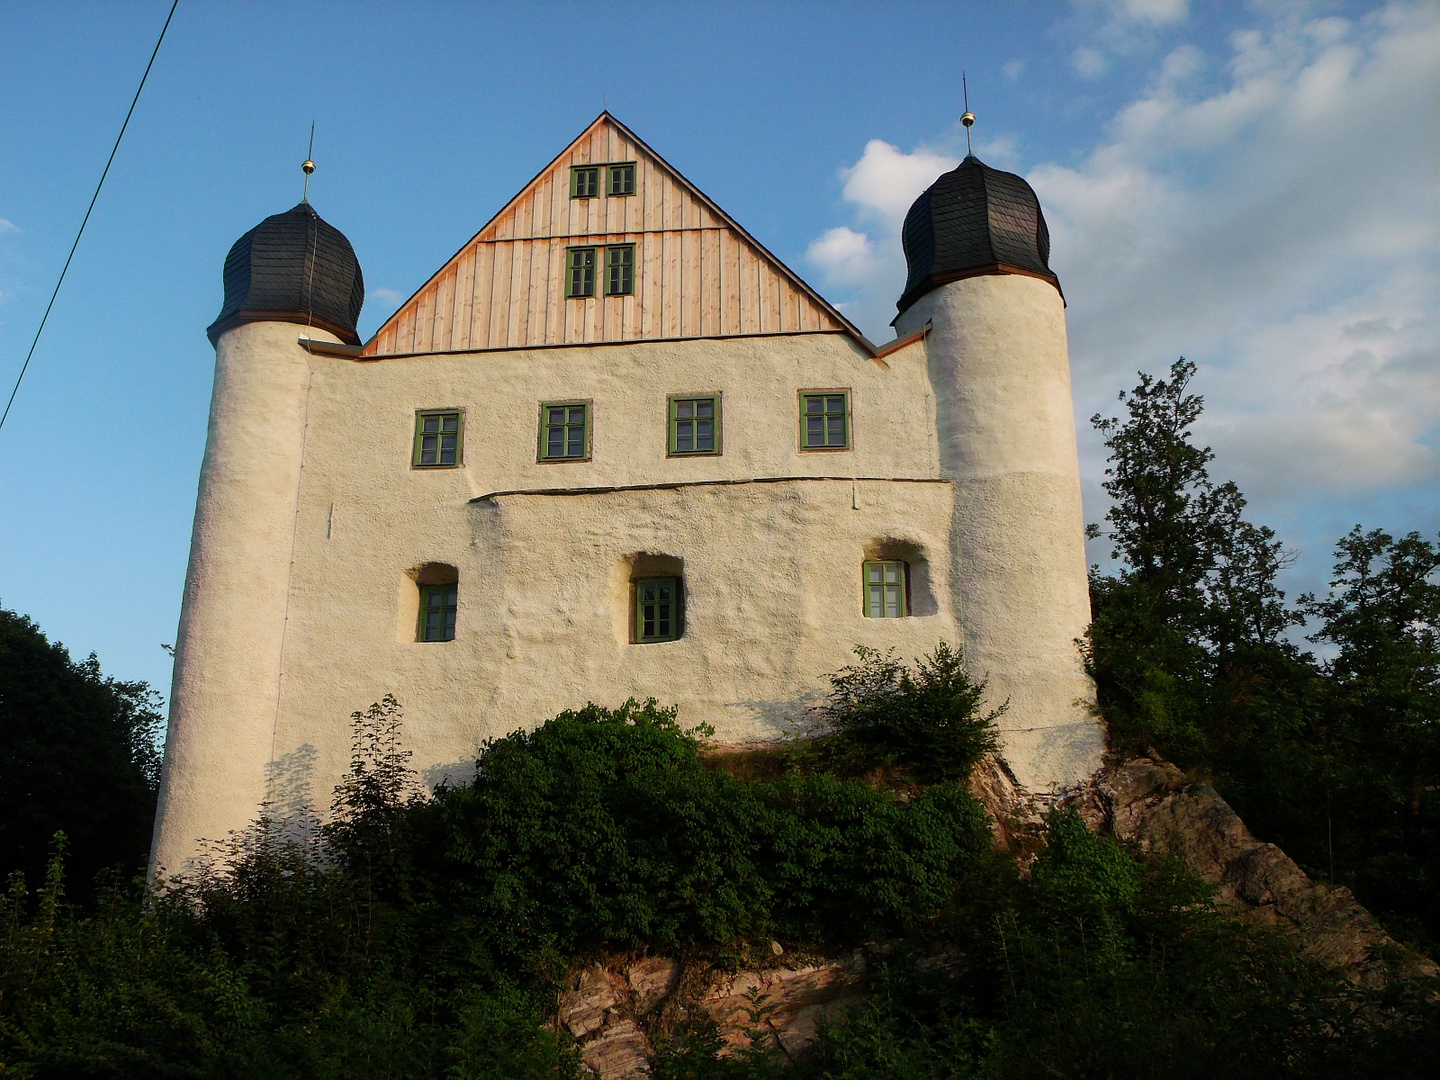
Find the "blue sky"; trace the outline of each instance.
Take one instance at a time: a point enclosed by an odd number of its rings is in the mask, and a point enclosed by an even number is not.
[[[241,232],[298,201],[309,122],[317,121],[312,203],[354,242],[369,289],[360,332],[368,334],[605,106],[881,342],[904,276],[897,226],[911,199],[964,152],[959,73],[968,72],[979,156],[1030,178],[1046,207],[1069,315],[1088,520],[1101,518],[1103,457],[1085,423],[1142,369],[1160,372],[1181,352],[1198,363],[1217,475],[1234,479],[1296,552],[1289,588],[1323,588],[1333,540],[1354,524],[1434,533],[1440,514],[1436,448],[1440,409],[1440,213],[1440,5],[1156,0],[987,4],[211,4],[183,0],[0,442],[0,604],[27,613],[80,656],[95,649],[109,672],[169,689],[169,659],[159,646],[175,636],[214,361],[203,331],[220,307],[222,258]],[[0,375],[7,395],[167,9],[165,0],[117,4],[5,4],[0,19]]]

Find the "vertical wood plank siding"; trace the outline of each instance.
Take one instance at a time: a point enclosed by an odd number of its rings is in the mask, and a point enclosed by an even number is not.
[[[796,277],[692,192],[687,184],[605,114],[518,195],[429,282],[386,321],[362,352],[371,356],[645,339],[849,330],[845,322],[801,285]],[[606,273],[603,257],[596,260],[596,296],[582,300],[565,298],[568,247],[634,244],[634,296],[604,297]],[[575,165],[636,162],[634,196],[607,197],[608,179],[602,174],[600,195],[590,199],[570,199],[570,168]]]

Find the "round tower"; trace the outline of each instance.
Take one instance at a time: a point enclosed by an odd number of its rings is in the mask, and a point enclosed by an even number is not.
[[[955,484],[951,542],[953,603],[972,673],[988,678],[993,701],[1010,702],[1001,722],[1003,755],[1018,780],[1032,792],[1057,791],[1088,778],[1099,766],[1105,740],[1077,643],[1090,621],[1078,460],[1070,382],[1064,299],[1048,263],[1049,235],[1037,197],[1023,177],[990,168],[971,155],[920,195],[908,213],[901,233],[909,271],[894,326],[901,337],[932,324],[926,342],[930,380],[936,397],[941,470]]]
[[[361,271],[349,241],[303,201],[290,211],[269,217],[235,242],[224,263],[224,305],[207,333],[216,350],[215,378],[176,648],[163,772],[151,859],[151,875],[181,873],[205,840],[219,840],[251,823],[263,804],[281,693],[281,666],[293,538],[304,448],[310,354],[297,342],[300,337],[359,345],[356,325],[364,294]]]

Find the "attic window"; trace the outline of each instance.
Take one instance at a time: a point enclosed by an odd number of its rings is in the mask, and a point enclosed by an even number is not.
[[[580,166],[571,168],[571,198],[592,198],[600,195],[599,180],[599,166]]]
[[[607,165],[607,195],[612,196],[629,196],[635,194],[635,162]]]
[[[592,247],[568,248],[566,296],[570,298],[594,297],[595,293],[595,277],[596,249]]]
[[[634,291],[634,245],[612,245],[606,249],[606,278],[605,295],[610,296],[619,296],[632,295]]]

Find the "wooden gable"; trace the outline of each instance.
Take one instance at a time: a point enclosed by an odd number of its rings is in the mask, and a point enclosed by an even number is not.
[[[368,357],[611,342],[815,332],[849,334],[869,348],[858,329],[633,134],[606,112],[534,179],[379,329],[361,352]],[[634,295],[566,299],[568,247],[634,243]],[[570,197],[572,165],[635,162],[635,194],[627,196]]]

